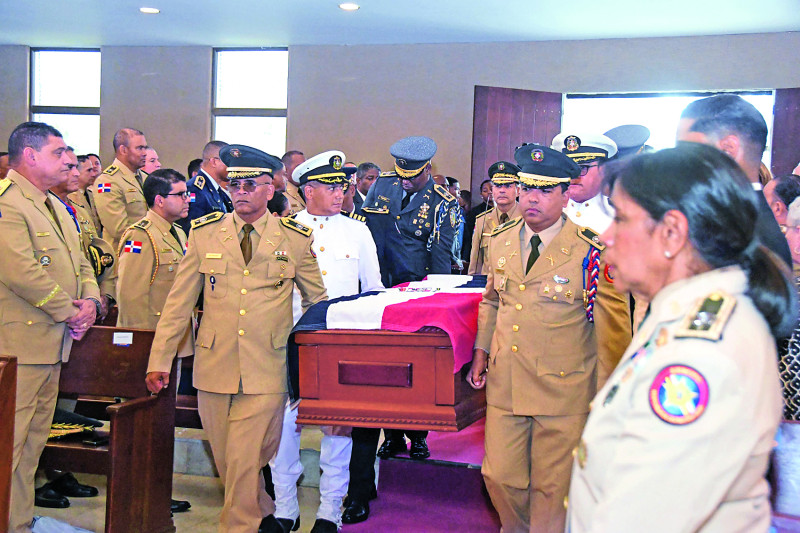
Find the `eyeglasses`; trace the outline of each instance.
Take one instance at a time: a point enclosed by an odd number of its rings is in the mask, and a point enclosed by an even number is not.
[[[182,198],[182,199],[186,199],[190,198],[190,194],[187,190],[182,192],[169,193],[165,196],[178,196]]]
[[[237,191],[241,188],[248,193],[252,193],[256,191],[257,187],[265,185],[271,185],[271,183],[259,183],[252,179],[248,179],[242,180],[234,179],[229,181],[228,187],[231,192]]]
[[[580,168],[580,177],[583,177],[587,175],[591,168],[594,168],[599,166],[598,164],[595,164],[591,165],[581,165]]]

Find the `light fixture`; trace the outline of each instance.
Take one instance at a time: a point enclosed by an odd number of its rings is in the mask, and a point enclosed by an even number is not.
[[[358,4],[350,2],[346,2],[345,3],[341,3],[338,7],[343,10],[346,11],[355,11],[361,8]]]
[[[159,14],[160,10],[156,8],[148,7],[140,7],[139,11],[144,14]]]

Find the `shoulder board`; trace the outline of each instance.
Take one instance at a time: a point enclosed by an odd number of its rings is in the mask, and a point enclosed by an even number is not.
[[[481,213],[476,216],[476,220],[494,211],[494,208],[491,208]]]
[[[503,232],[517,225],[522,221],[522,216],[516,217],[510,220],[505,223],[498,226],[492,231],[490,235],[493,236]]]
[[[136,228],[147,230],[151,224],[151,221],[147,219],[142,219],[136,223],[131,227]]]
[[[214,212],[191,221],[191,228],[193,229],[208,224],[219,221],[225,214],[221,212]]]
[[[388,207],[377,208],[373,207],[363,207],[362,205],[362,212],[364,212],[376,214],[387,214],[390,212],[389,211]]]
[[[379,178],[390,178],[397,177],[397,173],[394,171],[384,171],[379,174]]]
[[[366,222],[366,218],[364,216],[357,214],[354,212],[350,212],[342,210],[341,214],[347,217],[355,220],[361,222]]]
[[[439,184],[434,184],[434,190],[448,202],[454,201],[455,197],[451,194],[449,192],[447,188]]]
[[[605,250],[605,245],[601,244],[599,238],[598,234],[591,229],[590,228],[580,227],[577,233],[580,238],[596,248],[601,251]]]
[[[195,179],[194,185],[200,190],[204,190],[203,189],[206,183],[205,177],[201,174],[198,174]]]
[[[0,196],[2,196],[8,188],[12,185],[12,181],[6,178],[3,178],[0,182]]]
[[[103,174],[112,175],[116,173],[119,169],[119,167],[115,165],[111,165],[105,169],[103,173]]]
[[[723,329],[728,321],[736,303],[736,299],[732,296],[721,292],[715,292],[700,300],[697,304],[683,320],[680,326],[675,332],[674,337],[679,338],[692,337],[716,341],[721,338]]]
[[[296,221],[295,219],[287,217],[280,218],[280,223],[284,226],[300,233],[307,237],[312,234],[312,229]]]

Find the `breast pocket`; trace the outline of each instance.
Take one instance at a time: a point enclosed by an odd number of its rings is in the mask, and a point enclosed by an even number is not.
[[[34,241],[34,259],[45,269],[50,267],[52,263],[54,254],[58,246],[63,246],[57,238],[52,232],[40,232],[43,233],[47,233],[47,235],[38,236]]]
[[[199,270],[205,276],[204,297],[209,298],[221,298],[225,296],[227,292],[228,281],[226,273],[227,265],[227,261],[220,259],[202,259]]]
[[[293,263],[286,261],[275,261],[268,264],[266,285],[267,287],[271,286],[278,287],[282,286],[286,281],[293,280],[295,276],[295,266]]]

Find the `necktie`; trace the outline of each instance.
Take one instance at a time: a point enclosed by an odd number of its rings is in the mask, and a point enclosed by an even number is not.
[[[63,234],[63,230],[60,224],[59,220],[52,203],[50,198],[48,196],[45,200],[45,204],[53,219],[53,220],[58,228]]]
[[[499,219],[500,223],[503,224],[508,221],[508,214],[506,213],[501,213]]]
[[[249,224],[244,224],[243,228],[244,234],[240,244],[241,249],[246,266],[250,261],[252,257],[252,243],[250,238],[250,234],[254,229],[253,225]]]
[[[408,205],[410,201],[412,195],[409,193],[407,193],[402,200],[401,205],[401,209],[405,209]]]
[[[532,267],[539,256],[539,252],[538,247],[542,241],[538,235],[532,236],[530,241],[531,245],[531,251],[527,261],[526,274],[529,272]]]
[[[178,245],[182,247],[182,244],[176,229],[175,226],[171,226],[169,231],[170,233],[175,239]]]
[[[137,172],[139,171],[135,172],[135,177],[138,183],[143,190],[143,181],[141,176],[139,172]]]
[[[87,207],[89,211],[91,211],[93,207],[88,188],[84,190],[84,195],[86,199],[87,203]]]

